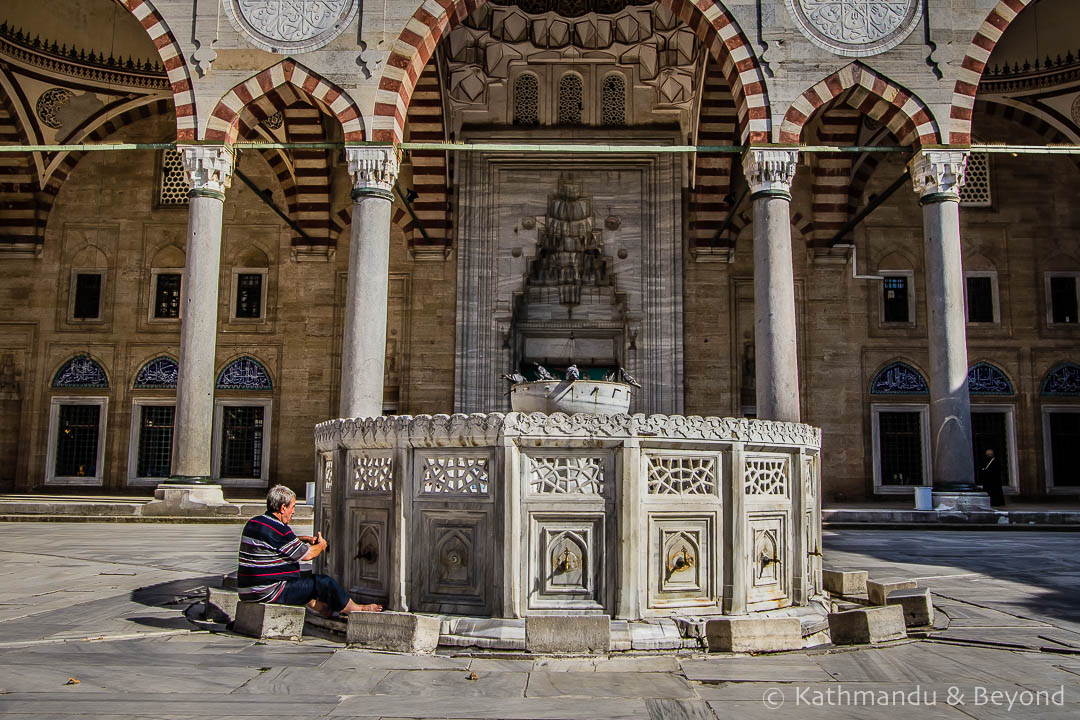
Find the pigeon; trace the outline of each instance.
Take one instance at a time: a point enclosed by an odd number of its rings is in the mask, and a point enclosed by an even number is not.
[[[642,388],[641,387],[640,383],[628,372],[623,368],[619,367],[619,372],[622,382],[624,382],[638,388]]]
[[[570,365],[566,370],[566,380],[573,381],[580,379],[580,372],[576,365]]]
[[[508,373],[500,376],[505,380],[514,384],[517,384],[526,382],[526,378],[519,373]]]
[[[537,375],[540,380],[555,380],[554,376],[545,368],[538,363],[533,363],[536,367],[536,371]]]

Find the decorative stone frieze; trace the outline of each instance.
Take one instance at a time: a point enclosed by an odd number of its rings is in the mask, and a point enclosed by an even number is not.
[[[915,191],[923,197],[938,194],[958,194],[965,181],[965,173],[969,152],[965,150],[924,150],[915,154],[908,165]]]
[[[353,180],[354,193],[380,192],[391,193],[400,170],[400,152],[396,147],[388,146],[368,146],[346,147],[346,154],[349,172]]]
[[[355,0],[225,0],[224,5],[226,15],[234,26],[254,45],[263,49],[281,53],[312,50],[325,46],[347,28],[357,14],[359,3]]]
[[[234,158],[232,151],[228,147],[217,145],[191,145],[177,147],[181,150],[185,177],[192,191],[206,191],[222,193],[230,186],[232,177]]]
[[[800,31],[814,44],[838,55],[849,57],[863,57],[882,53],[901,43],[914,29],[922,17],[923,0],[787,0],[788,8]]]
[[[798,161],[798,151],[781,149],[758,149],[752,148],[743,155],[743,169],[753,195],[762,192],[782,192],[789,193],[796,172]]]

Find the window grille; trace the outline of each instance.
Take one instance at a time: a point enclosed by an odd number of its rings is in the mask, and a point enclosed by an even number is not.
[[[263,443],[263,418],[264,408],[260,406],[224,406],[223,411],[221,467],[221,478],[261,478],[261,470]]]
[[[182,275],[178,273],[159,273],[156,278],[154,313],[155,318],[163,319],[178,318],[179,316]]]
[[[56,454],[55,477],[95,477],[98,452],[100,405],[61,405],[59,409],[59,418]]]
[[[162,151],[161,172],[159,179],[159,185],[158,202],[159,206],[186,206],[188,202],[188,193],[190,189],[184,171],[181,152],[175,149]]]
[[[625,79],[621,74],[611,74],[604,78],[602,85],[602,103],[601,114],[602,124],[606,126],[621,126],[626,124],[626,113],[625,106],[626,102]]]
[[[580,125],[582,121],[582,106],[583,91],[581,77],[573,73],[567,73],[560,78],[558,102],[558,123],[562,125]]]
[[[171,469],[171,455],[175,407],[171,406],[143,405],[141,409],[137,468],[137,477],[169,477]]]
[[[882,484],[907,486],[923,484],[923,463],[920,413],[916,412],[881,412],[879,416],[881,445],[881,458]]]
[[[538,113],[539,99],[538,79],[534,74],[526,73],[521,75],[516,79],[514,87],[514,124],[523,125],[537,125],[539,121]]]
[[[960,202],[963,207],[990,207],[992,203],[990,183],[989,158],[988,153],[970,153],[965,172],[965,184],[960,190]]]

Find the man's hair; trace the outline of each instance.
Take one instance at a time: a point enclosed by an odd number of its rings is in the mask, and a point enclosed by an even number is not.
[[[286,486],[278,484],[272,487],[268,493],[266,503],[268,512],[272,513],[280,511],[283,507],[287,506],[296,496],[295,492]]]

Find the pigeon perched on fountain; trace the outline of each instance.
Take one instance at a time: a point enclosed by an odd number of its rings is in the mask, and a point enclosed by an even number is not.
[[[621,381],[637,388],[641,388],[642,387],[638,381],[627,371],[625,369],[620,367],[618,372],[620,377]]]
[[[571,381],[575,381],[580,379],[580,372],[576,365],[570,365],[566,370],[566,380]]]
[[[523,375],[519,373],[507,373],[500,376],[505,380],[513,384],[523,383],[527,381]]]
[[[533,363],[536,367],[536,373],[539,380],[554,380],[556,379],[548,370],[538,363]]]

